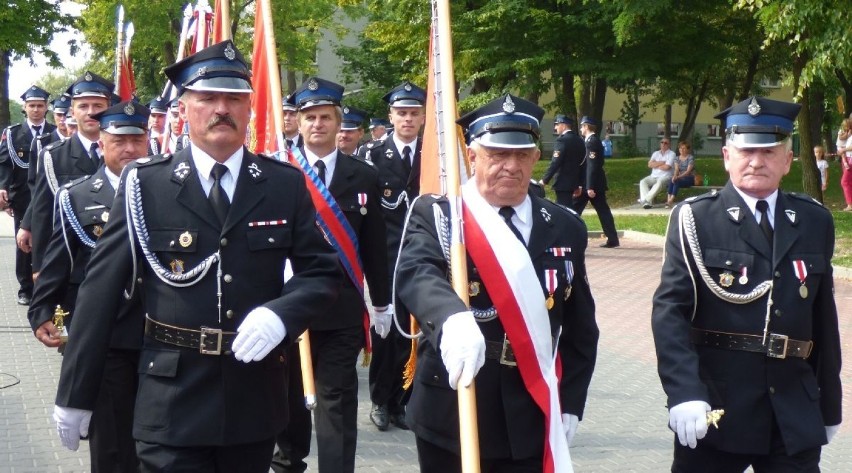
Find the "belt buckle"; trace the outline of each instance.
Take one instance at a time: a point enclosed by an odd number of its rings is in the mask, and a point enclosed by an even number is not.
[[[515,367],[517,366],[517,361],[512,361],[507,358],[508,353],[511,348],[510,343],[507,336],[504,335],[503,345],[499,359],[499,363],[503,365]],[[514,358],[514,353],[512,353],[512,354]]]
[[[200,331],[201,333],[200,337],[199,352],[205,355],[221,355],[222,341],[222,330],[217,328],[201,327]],[[216,339],[215,349],[206,349],[206,343],[207,337],[215,337]]]
[[[785,359],[787,355],[787,350],[789,338],[788,336],[784,335],[769,333],[769,341],[767,349],[767,356],[771,358],[781,359]],[[772,349],[776,341],[783,341],[783,348],[780,353]]]

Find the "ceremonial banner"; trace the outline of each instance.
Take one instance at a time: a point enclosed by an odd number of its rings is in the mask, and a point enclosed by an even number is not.
[[[117,84],[118,90],[118,94],[124,102],[130,100],[136,95],[136,86],[130,51],[131,44],[134,33],[134,27],[132,22],[127,25],[125,32],[125,39],[123,47],[123,53],[120,58],[118,66],[120,69],[119,76],[119,80]]]
[[[213,36],[211,44],[216,44],[231,38],[230,25],[230,0],[215,0],[213,18]]]
[[[246,138],[246,145],[249,150],[255,153],[272,154],[278,150],[276,127],[274,116],[275,111],[273,107],[281,108],[281,103],[273,104],[272,83],[280,84],[280,78],[276,77],[272,81],[270,75],[278,72],[277,63],[274,68],[270,68],[267,48],[276,49],[274,44],[268,45],[265,31],[263,3],[259,1],[256,5],[257,11],[255,16],[254,43],[252,58],[252,85],[254,90],[251,106],[251,117]]]

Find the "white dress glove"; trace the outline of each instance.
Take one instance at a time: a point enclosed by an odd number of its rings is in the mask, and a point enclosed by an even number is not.
[[[382,339],[386,338],[390,331],[392,323],[392,319],[395,313],[393,303],[383,308],[373,306],[370,312],[371,320],[371,325],[375,331]]]
[[[708,431],[707,418],[707,413],[711,410],[711,406],[704,401],[689,401],[678,404],[670,409],[669,427],[677,433],[680,444],[694,449],[697,445],[697,440],[703,439]]]
[[[286,329],[280,318],[268,308],[262,307],[257,307],[250,312],[237,329],[238,333],[232,344],[232,349],[237,360],[247,362],[261,360],[283,340],[286,334]]]
[[[447,318],[442,327],[442,333],[440,343],[440,349],[443,362],[449,374],[449,383],[452,389],[458,389],[459,383],[464,387],[469,386],[477,373],[484,363],[485,357],[485,340],[471,312],[466,311],[454,314]]]
[[[825,426],[827,439],[827,442],[830,443],[839,430],[840,424],[836,425],[830,426]]]
[[[92,415],[92,411],[60,406],[54,406],[54,410],[53,417],[62,445],[72,451],[78,451],[80,439],[87,436]]]
[[[568,413],[563,413],[562,417],[564,433],[566,437],[569,448],[572,446],[573,440],[578,428],[579,420],[578,416]]]

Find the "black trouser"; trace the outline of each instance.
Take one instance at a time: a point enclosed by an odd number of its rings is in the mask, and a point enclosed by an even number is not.
[[[357,437],[358,381],[356,366],[358,355],[364,343],[364,327],[359,325],[340,329],[311,331],[310,336],[317,404],[314,412],[319,471],[347,473],[354,472]],[[286,430],[277,437],[279,451],[273,457],[273,469],[282,472],[304,471],[306,466],[303,460],[309,454],[311,430],[311,413],[305,406],[302,388],[298,349],[289,355],[295,360],[290,369],[299,375],[298,391],[295,390],[292,378],[289,390],[290,408],[289,422]]]
[[[595,198],[589,198],[586,189],[581,194],[581,195],[573,200],[573,209],[581,216],[587,203],[591,203],[597,214],[608,243],[617,244],[619,240],[611,211],[606,199],[606,195],[605,191],[596,192]]]
[[[16,244],[15,255],[15,270],[16,278],[19,283],[18,295],[25,295],[32,298],[33,287],[32,254],[23,252]],[[13,221],[15,236],[17,239],[17,234],[23,217],[27,207],[22,208],[13,207]]]
[[[573,196],[574,192],[572,191],[565,191],[555,190],[557,203],[564,206],[569,208],[573,208],[573,204],[574,198]]]
[[[92,473],[105,472],[135,473],[139,471],[139,463],[137,459],[135,442],[132,436],[133,418],[137,387],[137,371],[139,352],[135,350],[122,350],[110,349],[107,354],[101,386],[90,426],[90,456]]]
[[[462,473],[461,458],[455,452],[444,449],[417,436],[416,441],[420,473]],[[518,460],[509,458],[487,459],[480,458],[480,473],[540,473],[543,469],[543,456],[536,458],[529,458]]]
[[[274,446],[274,437],[257,442],[245,444],[222,446],[175,447],[141,441],[136,442],[137,453],[142,466],[141,471],[147,473],[268,473],[270,460]]]
[[[407,391],[403,389],[403,371],[410,355],[411,347],[411,340],[401,335],[395,326],[392,326],[387,337],[383,339],[371,330],[371,337],[373,352],[369,370],[369,384],[371,400],[373,404],[387,407],[389,415],[402,415],[409,396]],[[408,331],[410,326],[410,320],[407,309],[397,300],[395,306],[397,319],[404,330]]]

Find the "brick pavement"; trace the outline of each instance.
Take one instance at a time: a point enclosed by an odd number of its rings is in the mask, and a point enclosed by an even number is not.
[[[655,370],[655,359],[650,332],[651,295],[657,283],[662,251],[658,243],[644,241],[628,233],[618,250],[599,249],[593,242],[588,253],[589,276],[597,304],[598,321],[601,331],[597,368],[593,377],[587,409],[572,451],[576,472],[663,472],[668,470],[672,438],[666,427],[665,401]],[[56,352],[43,347],[30,335],[24,308],[15,305],[16,283],[13,272],[12,238],[0,238],[0,473],[37,472],[85,472],[89,470],[87,445],[84,441],[79,452],[68,452],[61,447],[50,418],[60,359]],[[368,419],[369,402],[365,369],[360,369],[359,439],[357,471],[386,473],[416,471],[416,454],[411,433],[393,429],[384,433],[377,432]],[[852,429],[847,421],[832,444],[824,450],[822,466],[825,472],[852,472]],[[852,331],[852,281],[838,281],[836,295],[841,317],[841,336],[847,341]],[[844,409],[848,412],[852,380],[850,375],[852,352],[844,342]],[[315,456],[309,459],[310,471],[316,471]]]

